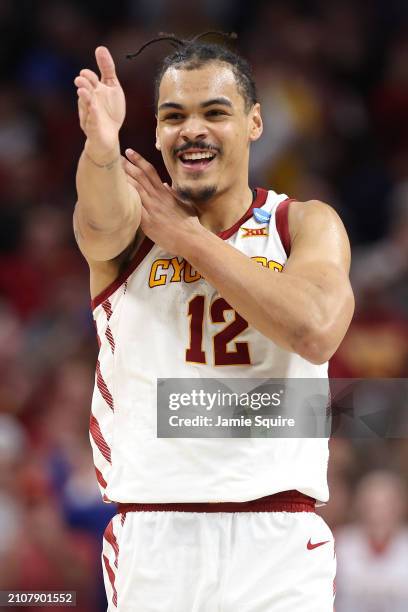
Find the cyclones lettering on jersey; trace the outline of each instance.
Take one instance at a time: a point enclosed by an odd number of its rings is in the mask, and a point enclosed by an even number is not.
[[[161,258],[154,261],[151,266],[149,277],[149,288],[166,285],[167,281],[171,283],[178,282],[193,283],[203,278],[198,272],[194,270],[188,262],[183,259],[179,260],[176,256],[170,259]],[[255,256],[250,258],[264,266],[279,272],[283,270],[283,265],[273,260],[269,260],[263,256]]]

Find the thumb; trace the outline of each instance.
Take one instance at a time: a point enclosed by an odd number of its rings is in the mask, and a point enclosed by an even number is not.
[[[101,75],[101,80],[103,84],[111,85],[115,83],[117,79],[116,77],[115,66],[113,59],[108,49],[103,46],[99,46],[95,51],[95,55],[98,67],[100,71]]]

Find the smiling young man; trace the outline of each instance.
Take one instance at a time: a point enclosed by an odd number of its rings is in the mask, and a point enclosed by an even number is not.
[[[105,531],[103,563],[109,610],[177,612],[327,612],[332,609],[335,565],[332,534],[314,510],[315,501],[328,501],[326,476],[328,455],[327,439],[156,438],[156,390],[157,378],[327,378],[327,362],[343,338],[353,313],[353,299],[348,277],[350,255],[347,237],[341,221],[330,207],[316,200],[300,204],[274,192],[248,187],[249,146],[262,135],[262,119],[248,63],[221,46],[180,40],[179,48],[164,60],[157,79],[157,144],[171,179],[171,186],[162,183],[155,169],[136,152],[128,149],[122,159],[118,135],[125,117],[125,100],[109,50],[100,46],[95,53],[101,76],[85,68],[75,80],[78,91],[80,124],[87,138],[77,172],[78,201],[74,215],[74,229],[78,244],[89,265],[93,311],[100,347],[92,406],[90,432],[98,480],[105,500],[119,504],[119,511]]]

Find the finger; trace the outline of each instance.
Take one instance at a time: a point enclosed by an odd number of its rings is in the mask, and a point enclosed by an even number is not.
[[[151,198],[158,198],[159,194],[156,185],[152,184],[149,176],[145,173],[143,169],[127,160],[126,162],[125,170],[132,178],[140,183]]]
[[[152,201],[158,201],[159,195],[156,190],[154,186],[150,183],[149,178],[144,174],[142,170],[134,167],[132,171],[132,177],[143,190],[148,198],[149,198],[149,202],[147,202],[147,205],[150,205]]]
[[[137,191],[138,191],[137,186],[138,188],[138,183],[133,178],[128,175],[127,174],[126,178],[129,185]]]
[[[140,171],[136,171],[138,170],[125,158],[123,158],[123,167],[127,176],[133,181],[137,181],[138,175],[140,175]]]
[[[111,85],[116,84],[117,80],[116,76],[115,65],[112,57],[108,49],[103,46],[101,46],[96,49],[95,54],[96,59],[101,75],[101,82],[107,85]]]
[[[99,81],[97,74],[93,71],[89,69],[82,69],[79,76],[86,78],[95,88],[98,85]]]
[[[168,194],[170,194],[174,199],[175,197],[178,201],[181,199],[178,193],[170,186],[165,182],[164,181],[163,186]]]
[[[163,188],[161,180],[156,170],[153,165],[146,160],[138,153],[130,149],[131,150],[127,150],[129,153],[129,158],[136,167],[142,172],[152,185],[155,189],[162,190]]]
[[[127,174],[133,178],[136,178],[138,174],[139,176],[141,171],[137,169],[134,165],[129,162],[127,158],[122,156],[122,161],[123,167],[126,173]]]
[[[89,106],[90,103],[92,99],[92,96],[90,92],[89,92],[87,88],[81,87],[77,89],[77,91],[78,97],[82,104]]]
[[[77,89],[77,93],[78,97],[82,104],[89,106],[90,103],[92,99],[92,96],[90,92],[86,88],[82,87],[81,87]]]
[[[148,193],[140,182],[134,179],[135,187],[140,197],[142,204],[142,206],[146,212],[148,210],[151,199]]]
[[[91,82],[87,79],[85,77],[77,76],[74,81],[74,82],[78,89],[82,87],[88,89],[91,93],[94,89],[94,88]]]
[[[178,198],[176,199],[180,199],[180,197],[177,191],[171,186],[164,182],[163,185],[164,187],[172,196]]]
[[[189,199],[181,197],[179,193],[171,186],[170,187],[167,183],[163,183],[163,185],[168,193],[174,198],[175,198],[178,204],[185,210],[189,212],[194,211],[194,207],[192,203]]]
[[[142,204],[141,211],[141,223],[140,225],[143,232],[147,235],[148,235],[148,231],[149,217],[148,213]]]
[[[80,113],[88,112],[89,108],[89,103],[84,100],[83,97],[78,96],[78,109]]]
[[[148,177],[151,184],[157,189],[162,190],[163,188],[161,180],[154,166],[147,161],[142,156],[132,149],[128,148],[125,153],[128,158],[134,165],[142,170],[144,174]]]
[[[145,189],[154,194],[155,192],[155,187],[151,183],[148,176],[144,173],[142,169],[132,163],[128,159],[124,158],[123,165],[126,173],[134,179],[139,181],[140,183],[144,185]]]
[[[122,164],[122,166],[124,170],[126,175],[127,181],[130,185],[136,189],[137,189],[137,182],[134,178],[132,174],[129,170],[129,166],[131,166],[131,165],[125,157],[121,156]]]
[[[83,102],[79,97],[78,100],[78,110],[80,125],[81,129],[85,130],[88,114],[88,105]]]

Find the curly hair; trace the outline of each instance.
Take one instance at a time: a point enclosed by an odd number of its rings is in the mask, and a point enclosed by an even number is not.
[[[189,39],[181,39],[172,34],[161,33],[158,37],[147,42],[135,53],[126,55],[130,58],[136,57],[150,44],[161,41],[168,41],[176,50],[166,56],[162,61],[157,72],[155,80],[155,105],[157,109],[160,85],[164,75],[169,68],[188,70],[198,69],[209,63],[216,62],[223,63],[230,67],[234,75],[238,89],[244,100],[246,113],[258,101],[256,87],[249,63],[235,52],[220,44],[199,42],[201,38],[210,34],[216,34],[228,38],[236,38],[236,33],[206,32]]]

